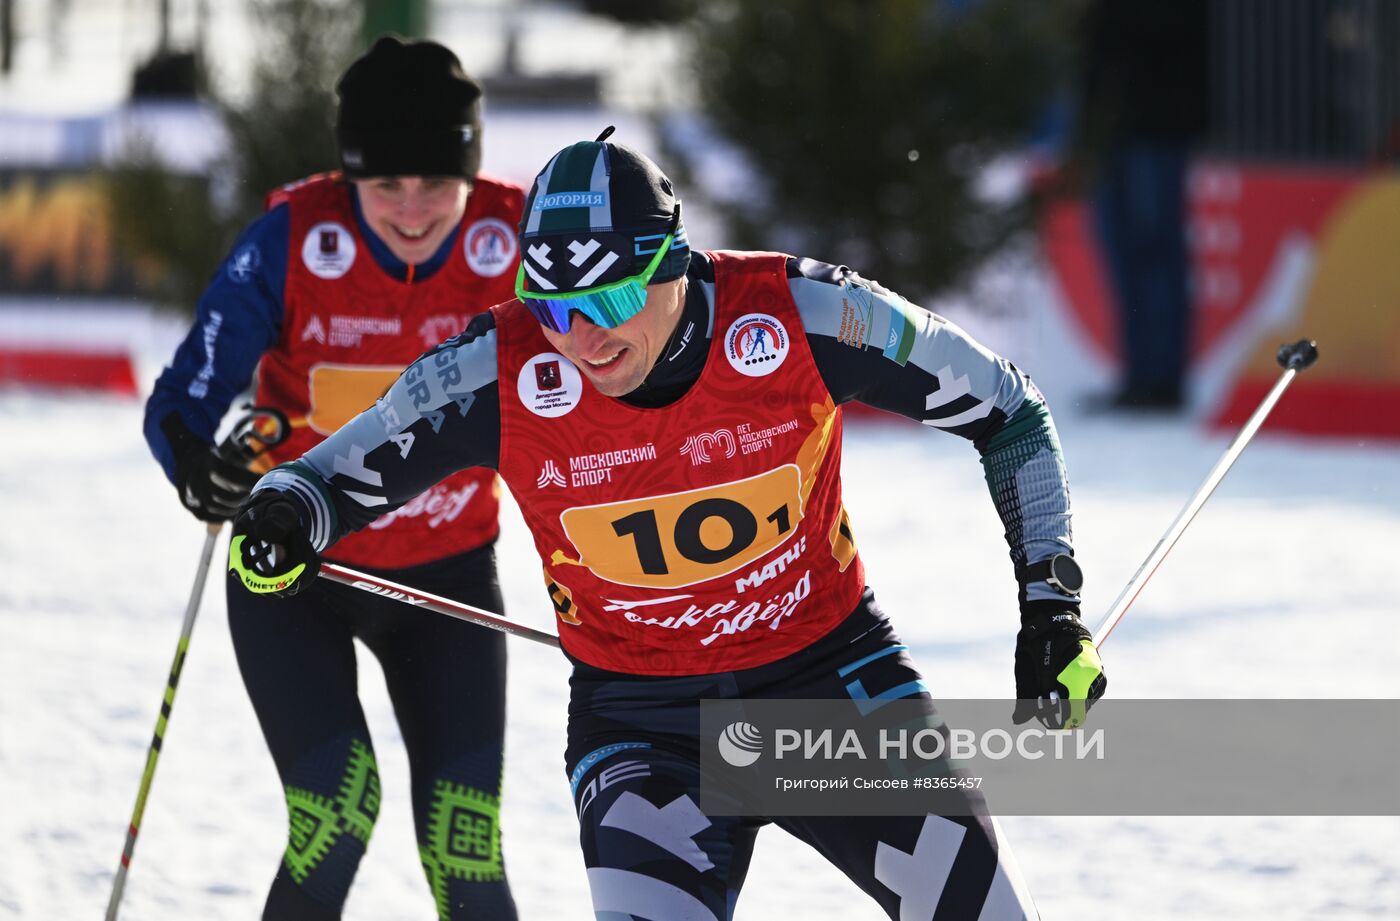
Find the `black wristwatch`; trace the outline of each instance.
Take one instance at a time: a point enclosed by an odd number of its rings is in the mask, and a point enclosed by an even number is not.
[[[1067,596],[1077,595],[1083,588],[1084,579],[1082,570],[1071,555],[1060,553],[1022,568],[1018,571],[1018,579],[1022,586],[1042,581],[1048,584],[1056,591]]]

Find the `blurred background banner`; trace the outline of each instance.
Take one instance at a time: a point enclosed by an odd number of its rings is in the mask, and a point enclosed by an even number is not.
[[[54,168],[21,168],[0,171],[0,287],[8,294],[62,294],[82,292],[110,296],[135,293],[137,289],[131,274],[131,264],[116,258],[110,224],[105,218],[105,188],[88,170],[66,171]]]
[[[1208,4],[1200,20],[1204,72],[1203,121],[1194,142],[1199,152],[1186,175],[1184,216],[1190,263],[1190,402],[1209,420],[1225,428],[1239,425],[1270,386],[1275,373],[1275,344],[1307,335],[1318,339],[1326,356],[1316,375],[1279,407],[1268,427],[1306,433],[1400,437],[1400,281],[1385,243],[1396,231],[1394,163],[1400,138],[1400,75],[1392,49],[1400,45],[1400,8],[1381,2],[1322,0],[1226,0]],[[1096,244],[1092,210],[1079,199],[1058,200],[1042,214],[1041,238],[1048,264],[1078,327],[1097,355],[1114,364],[1124,359],[1104,248]],[[1166,41],[1150,36],[1154,4],[1141,4],[1136,20],[1100,25],[1117,50],[1100,52],[1110,58],[1148,57]],[[1151,61],[1165,84],[1132,99],[1152,112],[1154,125],[1168,124],[1185,104],[1182,77],[1164,60]],[[1113,76],[1132,78],[1138,75],[1123,66]]]
[[[1304,433],[1400,437],[1400,277],[1393,260],[1392,243],[1400,232],[1400,180],[1379,169],[1205,161],[1190,173],[1188,200],[1193,278],[1191,365],[1198,397],[1213,425],[1235,429],[1246,419],[1277,378],[1274,352],[1279,342],[1311,337],[1321,342],[1326,359],[1268,422],[1269,428]],[[1113,299],[1106,282],[1108,272],[1093,240],[1087,210],[1077,202],[1063,201],[1048,209],[1040,226],[1044,252],[1078,332],[1096,355],[1108,363],[1121,361]]]
[[[1307,334],[1320,340],[1324,359],[1268,423],[1269,428],[1334,435],[1400,437],[1400,306],[1387,253],[1400,129],[1400,9],[1379,0],[1205,0],[1028,4],[1004,0],[698,2],[613,0],[252,0],[234,5],[197,0],[2,0],[0,17],[0,338],[12,382],[91,386],[69,368],[36,378],[34,361],[15,364],[17,333],[60,345],[63,309],[122,309],[130,317],[188,312],[235,235],[278,184],[335,167],[331,125],[334,76],[383,30],[444,41],[487,86],[486,171],[525,182],[554,148],[617,123],[620,139],[652,153],[684,186],[688,225],[699,246],[779,248],[850,265],[1019,357],[1062,404],[1175,410],[1225,427],[1237,423],[1272,377],[1272,346]]]

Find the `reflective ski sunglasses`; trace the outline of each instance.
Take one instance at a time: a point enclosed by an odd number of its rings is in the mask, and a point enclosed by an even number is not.
[[[572,311],[578,311],[599,327],[610,329],[616,328],[639,313],[645,307],[647,286],[672,246],[680,220],[680,205],[678,201],[671,226],[644,270],[636,275],[567,294],[532,292],[525,289],[526,270],[523,258],[518,269],[515,293],[536,320],[546,327],[562,334],[569,333]]]

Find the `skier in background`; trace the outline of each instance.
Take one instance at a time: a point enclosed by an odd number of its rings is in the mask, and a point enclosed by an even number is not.
[[[451,469],[476,464],[495,467],[512,488],[541,555],[563,649],[573,666],[566,756],[596,918],[731,918],[758,830],[770,821],[812,845],[894,918],[1020,919],[1037,916],[1009,848],[974,790],[965,816],[725,818],[699,811],[699,699],[929,699],[928,687],[870,590],[840,492],[842,404],[856,399],[970,440],[979,452],[1010,549],[1021,618],[1014,659],[1018,723],[1037,717],[1050,726],[1077,725],[1106,687],[1101,661],[1078,615],[1081,578],[1072,558],[1068,485],[1058,439],[1044,400],[1026,376],[951,324],[843,267],[771,253],[691,252],[671,181],[646,157],[606,137],[558,152],[536,179],[521,227],[517,300],[497,306],[408,369],[381,402],[301,457],[262,479],[235,521],[229,566],[252,592],[298,596],[315,585],[320,556],[373,518],[367,507],[398,508]],[[908,469],[910,496],[936,514],[937,484]],[[767,347],[761,356],[744,349],[762,330]],[[461,413],[463,391],[476,397]]]
[[[385,36],[349,67],[338,83],[337,139],[343,172],[311,177],[270,194],[267,213],[247,228],[199,302],[195,325],[160,378],[146,407],[145,436],[187,509],[204,522],[230,519],[259,474],[225,463],[211,447],[218,422],[258,368],[257,403],[282,410],[292,421],[293,436],[271,452],[277,461],[297,458],[379,397],[405,366],[486,307],[510,296],[523,189],[481,174],[481,88],[441,44]],[[421,859],[441,919],[516,917],[504,871],[499,828],[506,657],[503,636],[323,581],[289,602],[251,594],[229,582],[229,623],[240,671],[286,792],[290,837],[265,905],[266,921],[337,919],[377,818],[380,790],[375,756],[358,696],[354,639],[360,639],[380,661],[410,762],[413,809]],[[328,557],[494,611],[503,610],[493,546],[498,533],[496,475],[482,468],[453,473],[410,503],[391,507],[367,501],[365,531],[339,543]]]

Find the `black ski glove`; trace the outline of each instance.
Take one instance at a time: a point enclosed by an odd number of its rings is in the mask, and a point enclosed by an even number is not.
[[[320,558],[299,518],[296,505],[276,489],[265,489],[252,496],[234,520],[229,552],[229,569],[248,591],[290,598],[314,582],[320,567]]]
[[[160,422],[160,427],[172,447],[175,467],[175,486],[182,503],[196,518],[206,522],[222,522],[234,517],[240,504],[260,478],[260,474],[248,469],[245,462],[232,451],[213,447],[191,432],[177,413],[171,412]]]
[[[1021,724],[1035,717],[1050,729],[1076,728],[1083,725],[1089,708],[1104,694],[1107,682],[1102,663],[1088,631],[1075,612],[1065,605],[1052,601],[1032,601],[1024,603],[1015,654],[1016,707],[1013,716],[1014,723]]]

